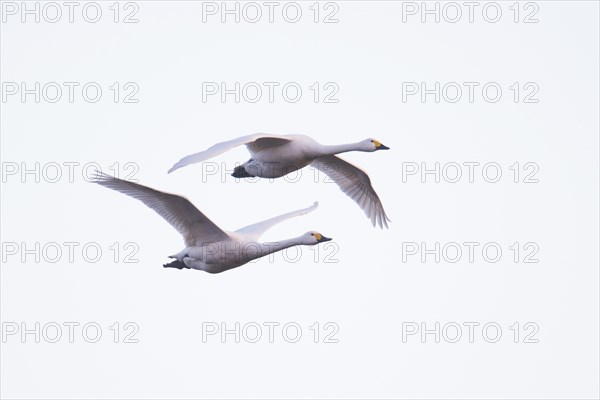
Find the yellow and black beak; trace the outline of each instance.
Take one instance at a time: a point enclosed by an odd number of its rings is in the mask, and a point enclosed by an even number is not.
[[[313,235],[317,241],[317,243],[320,243],[330,241],[333,239],[329,238],[328,238],[318,233],[313,234]]]
[[[378,141],[376,140],[372,140],[372,142],[375,146],[375,150],[389,150],[389,147],[388,147],[384,145]]]

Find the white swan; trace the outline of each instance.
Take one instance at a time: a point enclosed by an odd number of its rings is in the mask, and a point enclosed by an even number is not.
[[[143,202],[147,206],[155,211],[174,227],[184,238],[186,248],[169,258],[177,259],[163,267],[199,269],[210,273],[219,273],[245,264],[257,258],[297,245],[313,245],[331,240],[317,232],[311,231],[301,236],[276,242],[257,242],[261,235],[271,227],[290,218],[314,211],[319,203],[314,203],[311,207],[291,212],[245,227],[234,232],[223,231],[198,210],[191,202],[182,196],[166,193],[135,183],[117,178],[98,172],[93,182],[128,195]]]
[[[284,136],[265,134],[252,134],[228,141],[216,144],[204,151],[186,156],[169,169],[169,173],[187,165],[204,161],[223,153],[239,145],[246,145],[251,154],[251,159],[245,163],[235,168],[232,176],[240,178],[245,177],[278,178],[309,165],[328,175],[339,187],[361,207],[374,226],[387,227],[388,218],[380,200],[372,186],[368,175],[359,168],[336,156],[336,154],[352,151],[370,152],[390,149],[374,139],[367,139],[356,143],[337,145],[322,145],[306,135],[288,135]]]

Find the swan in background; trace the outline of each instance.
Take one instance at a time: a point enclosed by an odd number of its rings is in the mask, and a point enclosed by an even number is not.
[[[117,178],[98,172],[92,182],[120,192],[139,200],[159,214],[183,236],[186,248],[171,257],[176,260],[163,266],[181,269],[185,268],[201,270],[211,273],[218,273],[241,266],[255,259],[298,245],[313,245],[331,240],[317,232],[311,231],[297,237],[276,242],[258,242],[261,235],[273,226],[290,218],[306,214],[315,210],[319,203],[314,203],[311,207],[291,212],[245,227],[234,232],[229,232],[222,230],[210,220],[187,199],[178,195],[162,192],[139,184]]]
[[[214,157],[240,145],[246,145],[251,155],[250,160],[235,168],[232,176],[239,178],[248,177],[277,178],[310,165],[329,176],[339,186],[341,190],[356,202],[375,226],[386,227],[389,220],[367,174],[359,168],[336,156],[338,154],[353,151],[371,152],[390,149],[375,139],[368,139],[355,143],[336,145],[322,145],[306,135],[286,135],[252,134],[228,141],[216,144],[204,151],[189,155],[183,158],[169,169],[169,173],[188,165],[201,162]]]

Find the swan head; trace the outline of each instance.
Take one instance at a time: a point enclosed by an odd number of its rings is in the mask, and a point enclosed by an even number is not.
[[[313,245],[333,240],[330,238],[326,237],[319,233],[315,231],[309,231],[302,236],[303,244],[308,245]]]
[[[375,139],[371,138],[367,139],[366,139],[362,142],[361,143],[361,147],[363,147],[365,151],[372,152],[380,150],[389,150],[390,148],[382,144],[382,143]]]

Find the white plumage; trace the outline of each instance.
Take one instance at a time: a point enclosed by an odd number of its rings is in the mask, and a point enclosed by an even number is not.
[[[174,165],[168,172],[170,173],[182,167],[212,158],[240,145],[246,145],[251,155],[250,160],[235,169],[232,175],[236,177],[247,177],[278,178],[309,165],[313,166],[330,177],[340,188],[344,192],[358,204],[374,225],[387,228],[389,220],[378,196],[372,186],[369,176],[359,168],[340,158],[336,154],[352,151],[370,152],[390,149],[374,139],[368,139],[355,143],[329,146],[323,145],[304,135],[273,135],[260,133],[245,136],[228,141],[216,144],[204,151],[186,156]]]
[[[317,232],[311,231],[295,238],[274,242],[258,242],[261,235],[273,226],[290,218],[314,211],[319,203],[314,203],[311,207],[291,212],[245,227],[234,232],[228,232],[221,229],[202,213],[187,199],[178,195],[162,192],[136,183],[120,179],[101,173],[97,173],[94,183],[120,192],[139,200],[155,211],[175,228],[183,237],[186,248],[171,257],[177,260],[164,267],[189,268],[203,270],[210,273],[219,273],[245,264],[254,259],[297,245],[313,245],[331,240]]]

